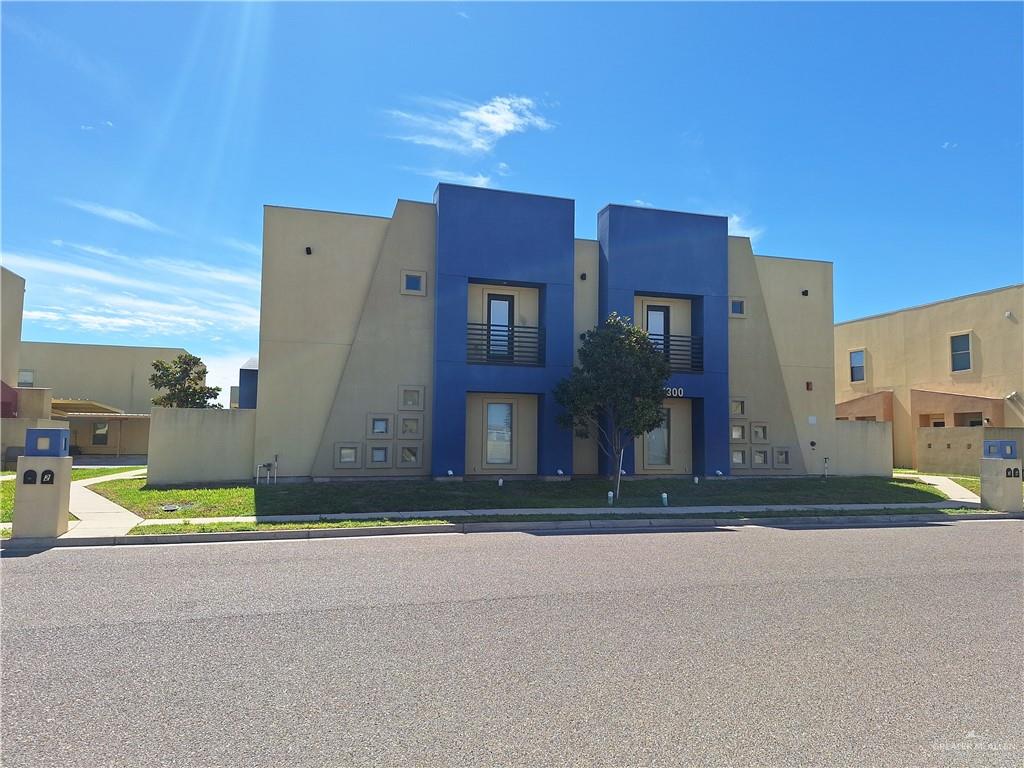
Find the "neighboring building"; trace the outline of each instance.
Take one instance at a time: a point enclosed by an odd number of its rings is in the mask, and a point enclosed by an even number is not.
[[[258,375],[258,358],[252,357],[243,364],[239,371],[239,383],[237,387],[237,407],[245,409],[255,409],[257,405]]]
[[[573,366],[580,335],[612,311],[636,318],[665,349],[673,370],[664,401],[667,423],[629,447],[623,468],[630,475],[788,475],[824,472],[867,475],[889,471],[891,437],[887,424],[843,424],[834,420],[831,263],[755,256],[747,238],[728,237],[726,218],[612,205],[599,212],[597,240],[575,239],[573,200],[441,184],[432,203],[399,201],[391,218],[266,206],[265,210],[258,391],[255,410],[245,407],[245,381],[239,377],[239,408],[217,412],[154,409],[149,478],[154,484],[251,478],[256,464],[272,466],[284,478],[538,476],[591,475],[609,470],[594,441],[578,439],[560,425],[552,390]]]
[[[839,419],[893,422],[893,455],[896,466],[977,474],[983,438],[995,439],[1009,433],[994,430],[1024,426],[1024,285],[1016,285],[837,324],[835,330],[836,415]]]

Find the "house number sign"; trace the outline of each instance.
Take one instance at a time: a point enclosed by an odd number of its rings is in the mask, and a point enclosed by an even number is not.
[[[680,398],[684,397],[684,389],[681,387],[665,387],[665,396],[671,398]]]

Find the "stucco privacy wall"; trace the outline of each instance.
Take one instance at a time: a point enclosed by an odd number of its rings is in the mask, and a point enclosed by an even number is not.
[[[149,419],[140,417],[134,418],[105,418],[101,416],[91,417],[70,417],[65,425],[70,427],[71,435],[71,445],[77,449],[84,455],[147,455],[150,425]],[[92,439],[95,423],[107,423],[107,443],[103,445],[92,445]]]
[[[979,476],[984,440],[1018,440],[1018,451],[1024,450],[1024,428],[972,427],[934,428],[933,427],[915,429],[917,443],[918,471],[925,472]]]
[[[0,268],[0,322],[2,326],[0,330],[0,379],[10,387],[16,387],[19,364],[19,351],[22,327],[25,281],[22,277],[5,268]]]
[[[430,471],[429,432],[433,378],[434,329],[434,268],[435,210],[432,204],[399,201],[382,242],[366,297],[357,320],[354,339],[339,380],[330,413],[320,433],[313,435],[319,445],[311,474],[315,476],[376,475],[428,475]],[[413,270],[424,275],[426,295],[401,294],[403,271]],[[336,466],[336,446],[340,443],[358,446],[359,467],[343,469]],[[370,415],[389,418],[391,434],[383,437],[368,431]],[[387,447],[389,459],[380,466],[370,466],[370,446]],[[407,407],[402,400],[401,388],[419,388],[419,407]],[[416,462],[403,463],[402,447],[416,450]],[[402,431],[404,423],[419,424],[416,432]]]
[[[188,409],[155,407],[152,412],[148,460],[148,484],[153,485],[165,485],[238,481],[251,481],[254,474],[253,445],[256,411],[247,409]]]
[[[791,467],[775,471],[768,467],[751,468],[749,456],[746,467],[733,467],[731,471],[736,475],[773,473],[786,474],[801,474],[807,472],[799,443],[800,439],[796,426],[776,343],[776,333],[801,333],[801,329],[786,327],[785,320],[773,311],[780,301],[792,300],[791,296],[779,293],[779,283],[773,282],[768,286],[769,294],[764,294],[758,265],[763,258],[754,256],[749,238],[729,236],[729,278],[730,294],[746,301],[746,317],[729,317],[729,379],[730,399],[745,401],[745,415],[730,420],[730,424],[739,423],[746,427],[747,440],[729,443],[751,451],[750,423],[765,423],[768,429],[768,443],[764,447],[782,447],[791,449]],[[791,272],[797,272],[804,262],[785,262]]]
[[[911,389],[1003,399],[1015,391],[1024,395],[1024,286],[1016,285],[927,305],[838,324],[834,328],[835,345],[834,364],[836,385],[835,400],[841,403],[881,389],[892,389],[894,394],[894,459],[897,466],[913,466],[917,425],[911,412]],[[949,335],[971,333],[972,367],[970,371],[951,372]],[[1004,426],[1024,426],[1024,396],[1005,402]],[[865,378],[863,382],[850,382],[849,352],[858,349],[865,350]]]
[[[830,441],[831,450],[829,474],[850,476],[871,475],[889,475],[892,471],[892,425],[888,422],[866,422],[849,421],[833,423],[832,427],[836,438]]]
[[[357,328],[389,222],[386,218],[266,206],[264,210],[264,240],[262,273],[259,358],[260,365],[255,432],[255,457],[261,462],[272,461],[277,455],[279,476],[310,476],[330,416],[342,373],[356,335]]]
[[[150,413],[156,392],[148,382],[153,371],[152,364],[157,359],[169,361],[186,351],[180,348],[55,343],[22,341],[18,367],[34,370],[34,386],[50,388],[55,398],[93,400],[119,409],[127,413]]]

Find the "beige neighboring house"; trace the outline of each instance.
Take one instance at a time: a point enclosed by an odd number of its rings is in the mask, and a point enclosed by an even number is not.
[[[72,449],[86,456],[143,456],[148,453],[149,425],[152,399],[158,394],[149,383],[154,360],[170,360],[186,351],[180,348],[58,343],[21,341],[18,363],[18,382],[21,387],[50,390],[53,417],[67,422],[70,427]]]
[[[922,470],[977,474],[983,439],[1024,439],[1024,305],[1024,285],[1015,285],[837,324],[835,330],[836,418],[842,420],[892,422],[894,465]]]

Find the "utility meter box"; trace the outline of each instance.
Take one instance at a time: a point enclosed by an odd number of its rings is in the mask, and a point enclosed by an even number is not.
[[[1024,478],[1022,478],[1022,467],[1017,440],[984,440],[983,445],[983,456],[981,460],[981,502],[983,507],[1001,512],[1014,513],[1024,513]]]
[[[31,428],[26,431],[26,455],[18,456],[12,538],[50,538],[60,536],[68,531],[71,472],[73,460],[69,453],[70,434],[68,429],[43,429]]]

